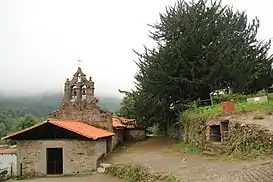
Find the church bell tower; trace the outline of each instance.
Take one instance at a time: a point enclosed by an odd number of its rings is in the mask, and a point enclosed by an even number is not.
[[[83,100],[89,101],[89,102],[94,100],[94,81],[93,83],[92,78],[91,76],[88,80],[85,75],[82,71],[80,67],[78,67],[78,69],[70,81],[67,77],[67,79],[65,83],[64,92],[64,102],[73,102]]]

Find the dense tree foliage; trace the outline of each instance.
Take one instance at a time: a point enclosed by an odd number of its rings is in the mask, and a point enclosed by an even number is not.
[[[18,130],[24,129],[33,125],[40,121],[44,120],[46,118],[37,118],[30,114],[23,113],[9,110],[7,111],[2,111],[0,114],[0,138],[12,132],[14,132]]]
[[[132,94],[129,92],[119,90],[119,92],[125,94],[125,95],[120,104],[120,107],[119,110],[115,113],[119,116],[132,119],[136,118],[135,105],[135,101]]]
[[[160,21],[150,26],[153,28],[150,37],[155,41],[157,46],[153,49],[145,48],[145,53],[137,53],[139,60],[137,63],[140,69],[135,77],[137,86],[137,90],[132,92],[130,97],[134,98],[136,117],[145,127],[158,122],[162,127],[166,128],[176,122],[177,115],[181,110],[183,105],[188,102],[199,98],[203,100],[210,98],[210,93],[216,90],[231,88],[232,92],[243,93],[247,93],[259,91],[272,83],[271,78],[272,71],[271,66],[273,61],[272,56],[267,53],[270,48],[270,41],[265,42],[257,39],[257,32],[259,27],[259,23],[258,19],[249,20],[245,12],[234,11],[230,6],[223,7],[219,1],[210,3],[205,0],[200,0],[197,2],[188,3],[185,1],[178,1],[175,5],[166,8],[166,13],[160,15]]]

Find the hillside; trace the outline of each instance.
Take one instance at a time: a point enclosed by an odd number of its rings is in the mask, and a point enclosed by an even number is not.
[[[5,110],[18,111],[26,113],[31,114],[37,117],[43,117],[55,110],[60,106],[62,95],[61,93],[57,93],[53,94],[42,94],[38,96],[10,97],[0,97],[0,112]],[[116,112],[120,105],[121,99],[113,97],[98,97],[100,96],[96,97],[99,99],[99,104],[101,108],[106,109],[112,112]]]

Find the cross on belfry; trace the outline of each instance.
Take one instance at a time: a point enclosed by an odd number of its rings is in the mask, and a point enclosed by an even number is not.
[[[77,61],[78,63],[78,67],[80,67],[80,65],[82,61],[83,60],[78,59]]]

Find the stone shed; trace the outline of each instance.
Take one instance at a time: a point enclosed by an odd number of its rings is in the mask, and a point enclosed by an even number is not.
[[[111,145],[108,144],[112,142],[112,137],[114,133],[100,129],[78,121],[72,120],[61,121],[61,120],[48,120],[28,128],[9,135],[1,139],[9,139],[17,141],[17,171],[24,173],[51,174],[67,174],[84,173],[92,171],[96,169],[100,158],[107,154],[110,150]]]
[[[112,123],[115,135],[116,144],[121,144],[125,141],[140,141],[146,139],[146,130],[142,129],[139,129],[135,127],[135,119],[129,119],[121,117],[113,117],[112,119]]]

